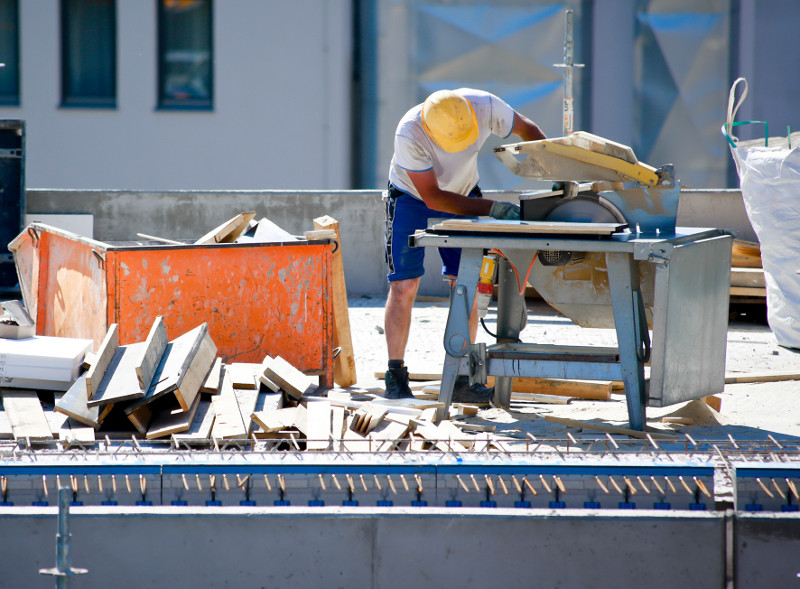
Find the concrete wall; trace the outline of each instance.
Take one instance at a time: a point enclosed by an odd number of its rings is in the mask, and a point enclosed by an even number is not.
[[[107,242],[136,240],[136,232],[173,239],[195,239],[242,211],[255,210],[258,218],[266,217],[293,234],[299,235],[312,228],[314,218],[328,214],[339,222],[342,239],[342,253],[348,292],[352,295],[385,294],[388,290],[383,249],[384,215],[380,191],[195,191],[152,192],[85,190],[27,190],[27,213],[93,214],[94,218],[94,238]],[[743,240],[756,241],[745,212],[740,192],[736,190],[704,191],[682,191],[678,214],[678,224],[683,226],[728,228],[736,231]],[[448,288],[441,278],[441,263],[435,251],[426,254],[426,271],[419,294],[433,296],[447,296]],[[517,201],[518,193],[486,191],[487,198]]]
[[[21,106],[0,108],[0,118],[26,120],[26,185],[36,187],[124,189],[135,190],[292,188],[348,188],[350,184],[350,91],[352,43],[351,4],[349,0],[305,0],[301,3],[246,0],[213,3],[214,59],[214,110],[206,111],[157,109],[157,3],[138,0],[117,0],[117,107],[112,109],[60,108],[60,55],[59,0],[20,1],[20,38]]]
[[[568,513],[549,510],[409,508],[202,508],[133,508],[125,509],[80,507],[71,509],[72,565],[90,569],[73,583],[80,588],[203,587],[328,587],[367,588],[452,587],[629,587],[645,585],[651,589],[682,587],[723,587],[725,571],[725,519],[716,512],[661,513],[652,511],[610,514],[577,510]],[[9,508],[0,509],[3,548],[0,552],[0,583],[9,587],[53,587],[53,578],[38,575],[39,568],[54,566],[56,508]]]

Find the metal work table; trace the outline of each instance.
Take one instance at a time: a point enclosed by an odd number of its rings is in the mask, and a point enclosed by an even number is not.
[[[713,394],[723,391],[730,277],[731,233],[720,229],[676,228],[674,232],[645,234],[626,231],[603,237],[528,234],[438,233],[431,229],[409,237],[410,246],[422,247],[462,248],[459,274],[452,294],[444,338],[445,356],[439,400],[445,403],[438,416],[446,416],[457,375],[470,375],[471,382],[486,382],[487,376],[495,376],[494,404],[508,409],[513,377],[543,377],[569,379],[619,380],[624,382],[630,428],[644,431],[646,406],[664,406]],[[525,325],[527,312],[518,284],[525,276],[517,276],[511,263],[522,272],[535,262],[534,257],[539,250],[603,253],[608,273],[608,287],[618,348],[540,345],[520,342],[519,335]],[[498,266],[497,339],[496,345],[470,344],[468,321],[474,299],[483,253],[489,248],[503,253]],[[640,264],[653,264],[654,286],[644,298]],[[650,363],[650,379],[645,379],[645,364]]]

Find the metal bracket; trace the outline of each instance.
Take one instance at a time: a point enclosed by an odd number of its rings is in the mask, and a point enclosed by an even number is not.
[[[486,385],[488,378],[487,350],[484,342],[469,345],[469,380],[470,384],[479,384]]]

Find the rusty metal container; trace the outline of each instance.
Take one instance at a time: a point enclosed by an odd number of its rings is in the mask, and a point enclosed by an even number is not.
[[[205,322],[224,362],[261,362],[266,355],[280,356],[308,375],[319,375],[321,386],[332,386],[333,368],[331,274],[332,244],[329,240],[288,242],[199,245],[169,245],[134,242],[104,243],[36,222],[29,226],[8,245],[13,254],[23,296],[29,314],[36,320],[37,334],[92,339],[97,350],[110,325],[117,322],[120,345],[144,341],[156,316],[163,316],[170,340]]]

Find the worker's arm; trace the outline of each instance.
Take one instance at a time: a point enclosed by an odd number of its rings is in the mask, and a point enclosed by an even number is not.
[[[466,216],[485,216],[489,214],[493,201],[465,196],[452,192],[443,190],[439,187],[435,172],[432,169],[420,172],[406,172],[426,205],[431,209]]]
[[[519,137],[524,141],[532,141],[546,139],[545,135],[541,130],[538,125],[523,115],[515,112],[513,126],[511,133]]]

